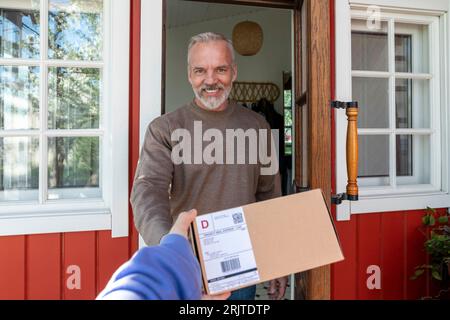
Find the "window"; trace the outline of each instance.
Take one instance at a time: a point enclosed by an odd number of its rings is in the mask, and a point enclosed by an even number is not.
[[[284,121],[284,156],[292,156],[292,83],[292,78],[290,73],[283,73],[283,99]]]
[[[129,4],[119,4],[115,1],[105,0],[10,0],[0,4],[0,219],[3,226],[8,225],[12,229],[0,228],[0,234],[10,234],[112,229],[114,235],[127,235],[128,194],[127,143],[127,126],[122,126],[128,115],[128,83],[128,67],[113,65],[119,61],[128,61]],[[112,19],[122,30],[112,24]]]
[[[440,105],[439,99],[432,99],[430,92],[439,92],[440,82],[431,80],[439,73],[429,68],[430,56],[428,52],[430,42],[428,37],[432,23],[436,24],[438,18],[431,20],[429,24],[414,24],[400,23],[394,16],[385,21],[381,21],[378,28],[368,28],[366,20],[352,19],[352,96],[361,106],[358,120],[359,142],[359,167],[358,177],[362,195],[376,193],[377,187],[389,188],[394,193],[402,193],[402,186],[418,185],[439,187],[439,176],[431,177],[431,167],[439,166],[440,160],[434,157],[435,163],[431,163],[431,147],[439,145],[440,120],[431,118],[439,115]],[[439,59],[439,48],[431,54],[438,54],[435,58]]]
[[[349,19],[347,40],[336,20],[336,75],[340,80],[336,81],[337,99],[359,101],[358,132],[359,153],[358,176],[360,200],[338,209],[338,217],[350,218],[347,212],[355,213],[376,212],[425,208],[427,205],[444,207],[450,205],[450,198],[448,194],[448,162],[446,142],[448,138],[448,83],[445,78],[448,73],[448,34],[446,30],[447,16],[445,12],[407,11],[396,8],[373,7],[354,5],[345,13],[345,8],[337,8],[336,19]],[[345,157],[340,149],[346,146],[339,141],[345,134],[346,120],[341,114],[336,117],[337,144],[337,192],[344,192],[347,178],[340,172],[345,164]],[[344,53],[343,48],[344,44],[350,44],[351,56],[340,61]],[[373,20],[373,11],[377,10],[377,21]]]

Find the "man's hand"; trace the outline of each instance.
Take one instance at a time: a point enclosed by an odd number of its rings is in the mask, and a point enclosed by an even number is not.
[[[279,300],[283,299],[286,291],[287,281],[288,283],[288,277],[283,277],[281,278],[275,279],[270,281],[269,287],[267,292],[270,299],[273,300]]]
[[[177,219],[171,229],[169,233],[181,235],[188,239],[188,233],[190,225],[194,220],[197,215],[197,210],[195,209],[188,210],[190,211],[180,213]]]

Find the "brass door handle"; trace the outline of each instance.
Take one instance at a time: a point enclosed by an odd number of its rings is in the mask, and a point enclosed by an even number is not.
[[[348,107],[346,110],[346,114],[348,118],[347,136],[346,145],[346,152],[347,174],[348,180],[346,188],[347,199],[351,201],[358,201],[358,187],[357,183],[358,167],[358,135],[357,131],[358,107],[356,102],[356,106]]]
[[[345,109],[348,120],[346,143],[346,153],[347,175],[348,179],[346,189],[346,193],[332,195],[332,203],[337,205],[341,204],[343,200],[358,201],[359,196],[357,183],[358,167],[358,134],[357,129],[358,111],[359,111],[357,102],[350,102],[332,101],[331,106],[338,109]]]

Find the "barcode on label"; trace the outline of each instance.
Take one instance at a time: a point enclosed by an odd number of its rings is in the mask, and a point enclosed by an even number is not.
[[[237,258],[230,260],[221,262],[221,266],[222,272],[227,272],[237,270],[241,268],[240,262],[239,258]]]

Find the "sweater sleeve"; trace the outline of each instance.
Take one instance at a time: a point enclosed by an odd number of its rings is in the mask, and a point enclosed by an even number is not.
[[[127,262],[116,271],[107,285],[97,298],[99,300],[196,300],[201,299],[201,273],[199,264],[194,255],[187,239],[180,235],[174,234],[170,234],[163,237],[159,246],[147,247],[141,249]]]
[[[136,172],[130,199],[133,209],[135,225],[147,245],[155,245],[159,243],[163,235],[168,233],[173,223],[173,220],[170,214],[169,190],[173,175],[174,168],[171,158],[171,147],[170,134],[168,125],[164,119],[157,118],[149,125],[147,129]]]

